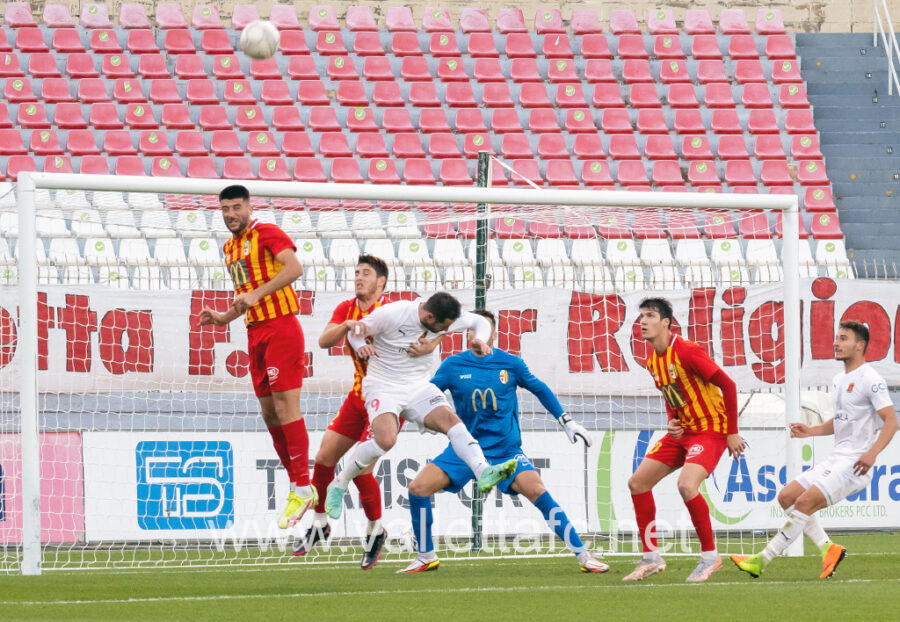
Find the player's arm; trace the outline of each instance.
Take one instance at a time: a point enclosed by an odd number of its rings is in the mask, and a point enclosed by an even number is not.
[[[522,358],[516,357],[516,383],[530,392],[537,397],[542,406],[556,419],[565,432],[571,443],[575,444],[580,437],[586,446],[591,446],[592,440],[584,427],[565,412],[557,397],[545,382],[541,380],[532,373]]]
[[[366,337],[381,334],[394,324],[404,309],[403,305],[397,303],[379,307],[359,321],[345,321],[348,329],[347,341],[361,359],[366,359],[377,354],[373,346],[367,343]]]
[[[442,333],[429,340],[424,335],[419,337],[418,341],[410,345],[408,352],[409,356],[414,358],[428,355],[434,352],[443,339],[446,334]]]
[[[803,438],[813,436],[828,436],[834,434],[834,420],[832,418],[821,424],[816,426],[811,426],[801,423],[789,423],[790,435],[793,438]]]
[[[232,306],[240,314],[244,313],[266,296],[294,283],[304,273],[293,247],[281,249],[275,256],[275,259],[282,264],[282,268],[268,281],[258,288],[235,297]]]
[[[207,307],[202,310],[198,316],[199,325],[201,326],[213,324],[219,326],[226,325],[242,315],[234,307],[230,307],[226,312],[222,313],[218,312],[211,308]]]
[[[738,430],[738,416],[736,384],[724,370],[710,358],[708,354],[697,345],[687,350],[688,356],[684,357],[683,364],[685,369],[698,375],[705,381],[718,387],[722,393],[726,418],[726,425],[727,445],[729,453],[733,458],[737,458],[743,451],[745,446]]]
[[[469,312],[463,312],[459,318],[448,327],[448,332],[471,330],[474,332],[474,337],[470,343],[470,345],[475,353],[480,356],[484,356],[491,353],[492,349],[488,344],[492,332],[491,325],[487,319],[477,314]]]
[[[344,340],[349,330],[349,328],[344,321],[340,323],[328,323],[319,338],[318,342],[319,348],[327,349],[338,345]]]
[[[858,459],[854,465],[854,472],[858,475],[865,475],[873,466],[878,455],[887,447],[898,428],[898,424],[895,410],[892,404],[884,407],[877,411],[883,422],[882,428],[878,436],[872,446]]]

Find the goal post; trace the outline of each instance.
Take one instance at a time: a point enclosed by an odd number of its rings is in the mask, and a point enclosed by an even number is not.
[[[526,213],[530,206],[547,213],[577,208],[591,209],[609,207],[625,210],[725,210],[734,212],[763,210],[782,213],[783,238],[781,264],[783,271],[783,298],[784,380],[781,387],[787,421],[800,420],[801,307],[799,242],[800,238],[798,198],[794,195],[774,195],[666,192],[644,192],[535,189],[344,184],[152,177],[107,176],[22,172],[18,181],[18,301],[20,309],[18,331],[19,397],[22,473],[22,529],[20,573],[40,574],[42,565],[41,504],[38,356],[38,315],[32,312],[38,305],[39,268],[36,250],[38,240],[36,194],[39,190],[195,195],[216,195],[227,185],[238,183],[245,185],[252,195],[270,198],[351,201],[486,205],[488,214],[476,213],[474,217],[479,222],[478,257],[484,257],[488,240],[479,235],[494,207],[519,206]],[[784,443],[788,482],[800,471],[799,444],[792,442],[785,430]]]

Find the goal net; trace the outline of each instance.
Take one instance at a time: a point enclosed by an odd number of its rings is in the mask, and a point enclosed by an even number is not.
[[[476,300],[478,224],[486,224],[486,306],[498,316],[499,348],[520,356],[592,435],[592,446],[570,445],[560,427],[531,394],[519,392],[523,449],[590,549],[602,554],[630,553],[639,550],[627,479],[665,429],[665,406],[643,364],[649,350],[637,327],[638,305],[647,296],[664,296],[674,304],[677,331],[701,345],[738,383],[747,456],[736,462],[725,457],[703,487],[722,552],[750,551],[783,521],[774,495],[799,464],[790,462],[784,422],[799,416],[799,319],[783,310],[799,304],[800,275],[814,276],[815,267],[797,260],[796,244],[782,243],[782,210],[796,209],[795,197],[688,193],[645,193],[282,183],[248,181],[256,220],[278,224],[295,242],[305,274],[296,282],[307,349],[301,405],[309,430],[311,463],[328,423],[352,384],[352,365],[343,348],[318,349],[316,341],[338,303],[354,296],[353,271],[361,251],[380,257],[390,265],[388,292],[396,298],[449,290],[470,310]],[[0,211],[0,566],[5,570],[302,563],[359,561],[366,520],[352,485],[343,517],[332,524],[332,539],[303,558],[291,556],[291,542],[306,530],[312,513],[291,531],[276,528],[289,483],[263,424],[248,373],[246,329],[239,320],[226,327],[200,327],[196,317],[201,308],[228,309],[234,292],[221,252],[228,236],[215,196],[229,181],[35,174],[4,190]],[[493,493],[485,499],[474,529],[471,484],[457,494],[436,494],[434,532],[441,556],[563,554],[565,550],[527,499]],[[407,486],[422,467],[448,445],[444,436],[406,431],[374,470],[381,486],[389,559],[408,559],[411,539]],[[698,551],[688,516],[671,476],[655,489],[661,545],[672,555]],[[450,335],[442,342],[437,360],[466,348],[462,335]],[[786,240],[797,240],[796,210],[784,218]],[[22,255],[32,231],[35,262]],[[36,403],[28,399],[29,377],[37,382]],[[36,293],[36,308],[22,306]]]

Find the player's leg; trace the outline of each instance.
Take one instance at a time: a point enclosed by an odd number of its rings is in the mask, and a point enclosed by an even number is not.
[[[432,506],[434,493],[451,487],[451,477],[444,469],[441,459],[448,458],[445,451],[437,460],[427,464],[409,485],[408,492],[412,525],[418,548],[418,555],[409,565],[397,573],[413,573],[424,572],[438,569],[440,563],[434,547],[431,530],[433,522]],[[463,479],[463,484],[472,478],[472,474],[466,465],[453,454],[458,478]],[[453,488],[458,491],[461,485]]]
[[[639,580],[665,570],[666,565],[658,551],[656,533],[656,508],[652,490],[656,484],[683,464],[685,452],[682,446],[667,433],[647,454],[628,481],[628,485],[632,498],[643,553],[642,558],[633,572],[622,579],[626,581]]]
[[[813,542],[823,559],[823,574],[827,572],[827,576],[833,574],[834,569],[846,554],[846,549],[842,546],[832,543],[829,537],[822,527],[815,512],[809,518],[804,529],[804,534]],[[797,499],[806,489],[797,479],[786,485],[778,494],[778,502],[788,515],[790,514]]]
[[[312,485],[315,489],[317,494],[317,501],[314,507],[314,516],[313,521],[303,537],[295,539],[293,546],[293,555],[297,556],[306,554],[319,542],[327,541],[330,537],[331,531],[324,508],[328,486],[334,478],[335,466],[343,455],[357,442],[333,430],[329,424],[316,455],[312,477]]]
[[[309,461],[308,455],[309,439],[304,419],[300,413],[299,404],[300,388],[283,391],[273,391],[271,396],[275,412],[284,438],[289,462],[285,465],[291,485],[288,506],[278,521],[281,528],[286,528],[297,523],[306,511],[316,504],[316,493],[310,484]]]
[[[804,473],[797,478],[797,482],[806,489],[796,499],[785,524],[776,536],[772,538],[763,551],[758,554],[747,557],[732,556],[732,560],[743,570],[755,578],[759,576],[771,560],[780,555],[799,537],[805,532],[815,512],[865,488],[871,480],[871,473],[861,477],[853,473],[853,459],[832,456]],[[823,547],[823,571],[820,577],[825,578],[831,576],[837,566],[847,553],[843,546],[830,544]]]
[[[564,511],[546,489],[537,470],[527,460],[527,467],[521,467],[515,475],[508,490],[524,496],[539,510],[550,528],[573,553],[576,557],[583,572],[596,573],[602,573],[610,570],[607,565],[595,559],[587,549]]]
[[[375,412],[371,425],[372,433],[372,438],[356,446],[346,461],[343,469],[338,477],[330,485],[326,496],[325,511],[331,517],[336,519],[341,516],[343,505],[343,497],[351,480],[358,476],[368,467],[372,465],[390,449],[396,442],[399,431],[399,422],[394,410],[400,410],[380,403],[370,410],[370,417]],[[386,410],[379,411],[379,405]]]
[[[515,471],[516,463],[514,459],[495,465],[490,465],[485,458],[479,443],[471,434],[456,414],[451,409],[444,394],[431,383],[426,384],[410,400],[409,406],[404,412],[404,418],[428,429],[445,434],[457,455],[466,463],[475,475],[479,489],[483,492],[488,492],[499,482],[508,477]]]
[[[709,473],[705,467],[697,463],[686,462],[681,471],[678,481],[678,490],[687,508],[693,525],[700,541],[701,555],[700,562],[688,578],[688,582],[699,582],[706,581],[710,575],[721,568],[722,564],[716,545],[712,527],[708,504],[699,491],[700,484],[708,477]]]

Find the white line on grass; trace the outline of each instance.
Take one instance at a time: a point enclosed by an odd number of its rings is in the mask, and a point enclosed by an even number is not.
[[[499,593],[568,590],[649,589],[696,589],[695,585],[683,584],[654,584],[636,584],[528,586],[447,588],[443,589],[421,589],[313,592],[305,593],[301,592],[280,594],[275,593],[184,596],[81,600],[0,601],[0,606],[56,606],[118,604],[137,604],[171,602],[200,602],[217,601],[322,597],[326,598],[339,597],[414,594],[484,593]],[[829,583],[854,584],[899,583],[900,578],[887,578],[885,579],[858,579],[830,580]],[[800,586],[797,581],[766,581],[755,585],[765,586],[784,585]],[[704,585],[717,587],[742,585],[734,582],[709,582]]]

